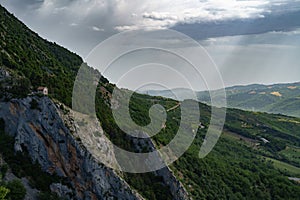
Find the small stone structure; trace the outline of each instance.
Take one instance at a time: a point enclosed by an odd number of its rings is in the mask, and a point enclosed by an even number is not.
[[[48,95],[48,88],[46,87],[38,87],[37,90],[37,92],[44,95]]]

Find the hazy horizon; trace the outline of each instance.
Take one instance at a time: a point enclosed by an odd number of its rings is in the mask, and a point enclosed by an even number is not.
[[[225,88],[226,89],[233,87],[245,87],[253,85],[269,86],[280,85],[288,85],[299,84],[300,82],[300,81],[295,81],[297,82],[283,82],[267,84],[254,83],[248,84],[232,85]],[[138,90],[138,92],[157,91],[164,91],[159,88],[153,88],[148,90],[147,88],[145,89]],[[191,90],[188,88],[171,88],[169,90]],[[198,90],[194,92],[204,92],[208,90],[200,90],[198,91]],[[217,90],[222,89],[224,88],[218,88],[220,89],[215,89]],[[127,89],[129,88],[125,88],[123,89]],[[165,90],[165,92],[166,91],[168,90]]]
[[[171,29],[179,31],[191,37],[203,46],[216,65],[223,79],[225,87],[229,87],[238,85],[291,83],[300,81],[299,55],[300,49],[300,21],[296,19],[300,14],[300,6],[298,0],[254,1],[250,0],[244,1],[232,1],[227,4],[215,0],[198,1],[190,0],[184,3],[178,1],[172,2],[168,1],[158,2],[152,4],[148,1],[139,2],[135,5],[130,5],[124,0],[122,4],[106,0],[101,3],[95,0],[83,2],[79,0],[67,1],[28,0],[21,3],[15,0],[8,1],[0,0],[0,3],[21,20],[30,28],[46,39],[59,44],[80,55],[85,60],[90,51],[101,42],[113,35],[126,30],[133,30],[146,28],[151,29]],[[119,78],[116,74],[125,67],[120,65],[110,74],[104,74],[112,83],[116,83],[120,87],[133,89],[136,81],[129,81],[124,84],[118,84]],[[183,84],[179,81],[174,81],[172,77],[168,77],[168,73],[160,72],[160,76],[168,83],[168,88],[180,88]],[[194,79],[192,84],[197,86],[196,91],[206,90],[204,80],[200,80],[198,84]],[[137,57],[133,55],[122,60],[128,68]],[[189,49],[191,47],[179,45],[175,48]],[[144,79],[146,75],[141,74],[136,79]],[[159,42],[165,43],[163,36]],[[79,12],[87,9],[89,12]],[[92,63],[87,63],[94,67]]]

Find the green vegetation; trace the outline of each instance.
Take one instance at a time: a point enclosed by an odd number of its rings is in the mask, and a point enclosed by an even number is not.
[[[6,11],[1,5],[0,8],[0,67],[5,67],[13,76],[18,77],[19,81],[15,81],[14,85],[10,92],[16,95],[16,97],[23,97],[27,95],[31,89],[35,89],[39,86],[47,86],[51,96],[70,106],[71,104],[71,97],[73,85],[77,71],[82,63],[83,62],[81,58],[75,54],[70,52],[64,48],[40,38],[37,34],[33,32],[11,14]]]
[[[283,150],[279,152],[279,155],[286,159],[286,160],[290,160],[293,164],[294,162],[296,166],[300,167],[300,148],[298,148],[291,146],[287,146],[286,149]]]
[[[300,168],[294,166],[281,161],[279,161],[275,159],[269,158],[265,158],[267,162],[270,162],[274,167],[278,169],[284,173],[293,174],[296,176],[300,176]]]
[[[278,171],[270,164],[265,162],[258,156],[255,150],[243,145],[237,141],[226,139],[222,137],[217,144],[213,151],[204,159],[200,159],[197,157],[199,149],[199,146],[193,145],[186,154],[174,163],[173,168],[179,178],[182,177],[181,180],[195,199],[218,199],[220,198],[233,199],[297,199],[300,193],[300,187],[291,182],[282,174]],[[289,188],[283,191],[282,187]],[[293,193],[288,192],[293,190]]]
[[[131,144],[132,144],[132,137],[129,136],[121,131],[114,121],[110,107],[109,101],[104,98],[107,93],[105,92],[101,92],[100,88],[105,86],[109,83],[100,83],[97,94],[96,103],[96,108],[97,116],[100,120],[102,124],[103,128],[106,132],[108,136],[114,144],[120,147],[129,151],[136,151]],[[168,186],[164,185],[162,181],[162,177],[157,176],[153,173],[137,174],[128,173],[124,173],[124,177],[127,182],[133,187],[144,197],[148,199],[155,200],[165,200],[172,199]],[[145,113],[141,112],[154,103],[156,101],[146,104],[140,104],[141,102],[137,100],[133,105],[137,111],[140,115],[134,115],[136,116],[135,120],[142,119],[138,122],[141,124],[149,122],[149,117],[145,117]],[[140,97],[137,94],[136,98]]]
[[[9,189],[6,188],[2,186],[0,186],[0,200],[6,200],[7,198],[7,194],[10,192]]]
[[[297,199],[300,194],[300,186],[289,180],[287,176],[296,176],[295,171],[287,170],[283,171],[278,169],[274,164],[263,159],[262,156],[268,156],[278,160],[286,166],[290,166],[290,169],[297,169],[295,162],[287,157],[283,157],[281,154],[287,146],[300,147],[300,136],[296,134],[300,127],[300,123],[294,123],[300,119],[283,116],[249,112],[233,109],[228,109],[225,131],[228,134],[223,135],[212,152],[205,159],[199,159],[198,154],[209,124],[210,108],[200,103],[201,121],[205,128],[199,129],[194,142],[187,152],[171,166],[177,177],[185,186],[194,199],[286,199]],[[100,91],[96,102],[98,116],[102,124],[104,129],[112,141],[117,145],[132,151],[130,139],[126,134],[119,130],[113,119],[109,106],[109,102],[103,101],[103,95]],[[135,122],[141,125],[146,125],[149,121],[148,111],[151,106],[157,103],[168,109],[177,104],[175,100],[147,96],[145,95],[136,94],[131,98],[130,107],[130,112],[131,116]],[[177,131],[180,120],[180,107],[168,112],[166,127],[157,135],[153,139],[158,146],[168,144]],[[128,174],[132,176],[124,175],[127,181],[147,198],[154,198],[145,192],[145,188],[150,191],[155,189],[146,187],[147,182],[141,182],[138,175]],[[268,143],[264,143],[263,138],[268,140]]]
[[[8,193],[7,198],[10,200],[23,200],[26,194],[26,190],[23,185],[21,181],[19,180],[15,180],[11,181],[7,183],[6,182],[6,187],[8,188],[10,192]]]
[[[300,105],[300,82],[295,83],[282,84],[268,85],[262,85],[256,84],[244,86],[235,86],[226,88],[227,105],[231,108],[235,108],[253,111],[267,112],[272,113],[279,113],[291,116],[300,117],[300,113],[299,109]],[[172,91],[168,90],[150,90],[145,92],[154,96],[163,96],[167,98],[174,98]],[[208,91],[203,91],[199,92],[196,92],[199,101],[204,102],[210,104],[211,102],[210,95]],[[178,88],[178,89],[172,90],[179,94],[179,96],[186,96],[192,93],[189,89]],[[216,96],[216,102],[218,102],[218,99],[222,100],[222,91],[217,90],[214,95]]]
[[[162,177],[156,176],[155,176],[151,173],[137,174],[125,173],[125,178],[128,183],[140,192],[143,196],[144,197],[150,200],[171,200],[172,198],[168,187],[163,184],[163,182]]]
[[[294,170],[300,167],[298,152],[300,145],[300,119],[285,116],[243,111],[235,109],[228,109],[225,127],[225,133],[221,138],[212,152],[203,159],[199,159],[198,154],[209,124],[210,114],[210,108],[203,104],[199,104],[201,115],[201,122],[205,127],[198,130],[194,142],[185,154],[171,166],[175,174],[194,199],[299,199],[300,193],[300,185],[287,179],[287,176],[295,176]],[[12,80],[12,93],[21,96],[26,95],[29,90],[38,86],[48,86],[51,97],[55,98],[71,106],[71,98],[72,88],[78,68],[82,62],[81,58],[61,47],[40,38],[0,6],[0,30],[1,36],[0,44],[1,52],[0,66],[8,70],[16,79]],[[4,125],[2,120],[0,135],[0,152],[16,176],[20,177],[27,176],[32,186],[41,190],[40,199],[50,199],[49,183],[62,181],[58,176],[45,174],[37,163],[32,164],[31,160],[27,153],[14,152],[14,139],[3,132]],[[133,138],[121,131],[114,121],[110,106],[110,96],[115,86],[102,77],[99,84],[95,99],[97,115],[106,134],[113,143],[124,149],[131,151],[138,151],[132,144]],[[125,180],[134,188],[147,199],[172,199],[169,187],[163,183],[162,178],[153,173],[139,174],[124,173]],[[135,94],[132,98],[130,104],[130,115],[138,125],[147,125],[150,121],[148,110],[153,104],[160,104],[168,110],[179,103],[173,100],[159,97],[152,97],[145,95]],[[156,145],[160,146],[168,144],[177,132],[180,121],[180,106],[167,113],[167,122],[159,134],[152,138]],[[269,98],[281,98],[274,95],[270,96],[266,95],[258,104],[273,101]],[[7,196],[8,190],[0,186],[0,196]],[[289,170],[282,171],[279,166],[289,166]],[[32,109],[38,109],[35,102],[31,102]],[[239,95],[239,99],[246,99],[249,95]],[[264,157],[268,157],[273,162],[268,162]],[[1,87],[5,87],[6,83],[0,83]],[[255,106],[248,101],[247,105]],[[22,91],[18,91],[23,84]],[[147,147],[142,150],[147,151]]]
[[[1,177],[5,177],[6,174],[8,169],[8,165],[6,164],[2,164],[4,165],[0,166]]]
[[[300,83],[282,84],[278,84],[269,86],[263,85],[257,85],[257,84],[245,86],[237,86],[226,88],[227,100],[228,106],[230,107],[249,110],[253,111],[257,111],[275,113],[279,113],[291,116],[300,117],[300,113],[299,109],[300,105]],[[199,100],[205,102],[209,103],[210,101],[209,92],[198,92],[198,96]]]
[[[39,105],[36,99],[32,99],[32,101],[30,103],[30,108],[33,109],[41,110],[39,107]]]
[[[53,193],[45,192],[41,192],[40,194],[39,192],[38,199],[39,200],[63,200],[63,198],[58,197],[58,195]]]
[[[0,154],[2,154],[4,159],[8,164],[14,174],[19,178],[24,177],[28,178],[32,187],[36,188],[43,192],[50,192],[50,187],[49,189],[50,184],[63,181],[66,181],[56,175],[51,175],[43,171],[38,163],[32,163],[31,159],[28,154],[25,150],[21,153],[22,152],[14,152],[14,138],[4,133],[4,123],[3,119],[0,119]]]

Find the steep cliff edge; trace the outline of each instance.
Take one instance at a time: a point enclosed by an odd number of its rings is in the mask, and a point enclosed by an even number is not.
[[[0,110],[0,119],[4,118],[6,133],[13,137],[10,147],[12,155],[16,152],[24,152],[25,157],[17,157],[23,160],[18,163],[23,167],[25,159],[27,166],[33,166],[36,160],[44,171],[64,177],[68,180],[50,185],[51,190],[58,194],[74,199],[141,199],[142,197],[134,191],[133,187],[147,199],[186,199],[187,194],[180,183],[168,168],[156,172],[144,174],[132,174],[118,173],[102,165],[101,159],[95,160],[99,152],[107,152],[108,155],[103,158],[115,164],[113,151],[101,136],[95,152],[91,151],[78,135],[81,132],[89,131],[93,134],[116,136],[119,141],[125,139],[116,133],[114,129],[110,130],[104,128],[111,127],[111,122],[105,112],[96,113],[102,116],[101,120],[97,114],[105,133],[100,126],[100,131],[94,127],[84,127],[76,123],[73,119],[75,112],[67,113],[65,105],[71,106],[72,102],[72,89],[77,72],[83,61],[80,57],[64,48],[43,39],[33,32],[0,5]],[[47,86],[49,90],[49,96],[61,102],[54,102],[46,97],[26,96],[40,86]],[[100,82],[109,96],[114,86],[101,76]],[[104,107],[101,103],[104,97],[99,97],[97,106]],[[131,139],[122,141],[127,146],[131,145]],[[144,144],[148,147],[152,147],[152,142]],[[39,176],[38,172],[31,177]],[[134,145],[131,150],[138,148]],[[84,118],[89,116],[79,116]],[[52,176],[47,177],[52,180]]]
[[[142,199],[140,195],[133,191],[125,181],[112,170],[103,165],[98,163],[93,157],[72,135],[59,114],[59,108],[47,97],[28,97],[24,99],[14,99],[9,102],[0,102],[0,118],[4,119],[6,125],[4,131],[15,138],[15,151],[27,151],[33,161],[37,161],[41,165],[42,169],[52,174],[56,173],[60,176],[68,178],[73,194],[68,194],[62,193],[61,195],[68,198],[85,199]],[[54,185],[51,189],[55,190]],[[63,188],[60,188],[55,188],[61,190]]]

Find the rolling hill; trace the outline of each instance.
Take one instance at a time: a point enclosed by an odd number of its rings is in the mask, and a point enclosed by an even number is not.
[[[272,113],[283,114],[291,116],[300,117],[300,82],[295,83],[280,84],[268,85],[264,85],[256,84],[244,86],[235,86],[226,88],[227,103],[229,108],[237,108],[246,110],[257,111]],[[156,96],[163,96],[169,98],[176,98],[172,92],[167,90],[162,91],[156,90],[152,90],[150,91],[140,91],[143,93]],[[185,89],[174,89],[173,92],[178,96],[177,100],[182,100],[191,96],[192,91]],[[210,104],[210,97],[209,92],[205,91],[201,92],[194,92],[198,100],[205,103]],[[220,92],[217,90],[213,92],[216,97],[220,96]]]

